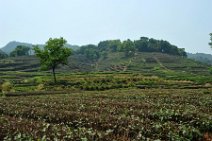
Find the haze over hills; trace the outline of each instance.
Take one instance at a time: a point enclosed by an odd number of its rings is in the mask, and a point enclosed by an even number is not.
[[[194,60],[204,63],[211,65],[212,65],[212,55],[211,54],[199,53],[194,54],[190,53],[187,53],[187,57]]]
[[[20,42],[16,41],[12,41],[8,43],[8,44],[1,48],[0,49],[4,52],[8,54],[14,50],[17,46],[21,45],[25,46],[30,47],[32,48],[33,44]]]
[[[20,42],[16,41],[12,41],[8,43],[8,44],[1,48],[0,49],[1,50],[6,53],[8,54],[13,51],[16,47],[20,45],[25,46],[32,48],[33,46],[33,44],[29,43]],[[68,44],[66,46],[73,49],[74,50],[75,50],[80,47],[76,45],[72,45]],[[45,45],[39,44],[38,45],[39,47],[43,47]]]
[[[62,71],[79,72],[112,71],[119,71],[123,72],[128,71],[132,72],[137,71],[142,73],[160,70],[167,70],[184,72],[196,72],[194,73],[208,72],[208,65],[196,62],[190,59],[186,58],[184,49],[178,48],[166,41],[161,40],[149,39],[145,37],[141,37],[140,39],[133,42],[130,40],[123,41],[117,40],[112,40],[102,41],[97,45],[92,45],[92,44],[79,47],[70,45],[67,46],[75,50],[74,54],[69,57],[69,65],[58,68]],[[21,71],[34,71],[39,70],[39,59],[34,56],[18,56],[16,57],[11,57],[1,60],[0,63],[1,66],[0,71],[14,71],[12,70]],[[14,42],[11,42],[1,49],[8,53],[14,49],[18,45],[25,45],[31,47],[34,45],[28,43]]]
[[[211,54],[199,53],[194,54],[190,53],[187,52],[187,56],[189,59],[193,59],[193,60],[197,61],[211,65],[212,65],[212,56]],[[2,55],[2,51],[7,54],[11,54],[9,53],[12,52],[17,46],[21,45],[26,46],[32,48],[33,46],[33,44],[31,43],[27,43],[16,41],[12,41],[10,42],[3,47],[1,48],[0,49]],[[77,50],[81,47],[77,45],[73,45],[67,44],[66,46],[76,51]],[[37,46],[39,46],[41,47],[45,46],[41,44]],[[33,55],[33,52],[32,53]]]

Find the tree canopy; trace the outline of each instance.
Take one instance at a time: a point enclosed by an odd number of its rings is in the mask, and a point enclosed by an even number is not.
[[[125,52],[125,55],[126,57],[133,56],[135,52],[136,48],[135,49],[135,44],[132,42],[134,41],[132,41],[129,39],[125,41],[122,43],[121,51]]]
[[[10,54],[11,57],[22,56],[28,56],[29,55],[30,47],[24,46],[22,45],[20,45],[16,47]]]
[[[72,52],[70,48],[65,47],[65,45],[67,42],[64,38],[60,37],[62,38],[53,38],[55,39],[50,38],[46,43],[44,47],[44,49],[41,49],[37,46],[34,47],[35,55],[40,58],[41,66],[42,69],[45,70],[52,69],[53,74],[54,78],[54,82],[56,83],[56,78],[55,71],[56,67],[60,64],[64,65],[68,63],[68,58],[71,54]]]
[[[91,60],[94,61],[98,59],[99,59],[100,55],[100,53],[97,46],[95,45],[90,44],[88,45],[83,46],[80,48],[81,49],[76,52],[79,54],[83,54],[84,55]]]
[[[120,51],[122,44],[120,40],[107,40],[105,41],[101,41],[98,45],[98,49],[99,47],[100,51],[110,51],[115,52]]]
[[[97,45],[89,45],[83,46],[75,53],[83,54],[89,59],[94,60],[100,58],[101,55],[105,55],[104,56],[110,52],[124,52],[126,57],[129,57],[135,55],[136,52],[156,52],[165,53],[167,54],[179,56],[186,57],[187,55],[184,48],[179,48],[176,46],[169,43],[168,41],[160,40],[153,39],[153,38],[142,37],[138,40],[132,41],[129,39],[122,42],[123,41],[117,40],[109,40],[98,42],[100,43],[96,46]]]

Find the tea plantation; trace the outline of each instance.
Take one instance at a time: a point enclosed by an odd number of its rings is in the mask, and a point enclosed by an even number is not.
[[[197,76],[193,74],[178,73],[164,71],[173,77],[161,77],[162,73],[158,76],[146,75],[139,73],[124,72],[120,73],[111,72],[105,73],[58,73],[58,84],[52,84],[51,74],[42,72],[29,73],[23,72],[1,72],[1,78],[7,81],[7,85],[2,85],[1,90],[8,88],[7,92],[3,92],[0,101],[0,140],[74,140],[87,140],[91,141],[96,140],[104,141],[117,140],[127,141],[134,140],[174,140],[210,140],[212,129],[212,92],[211,79],[205,76]]]

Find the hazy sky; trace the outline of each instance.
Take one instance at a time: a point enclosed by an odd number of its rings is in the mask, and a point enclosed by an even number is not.
[[[212,0],[0,0],[0,47],[2,47],[10,41],[18,41],[39,44],[44,43],[51,37],[64,37],[71,44],[76,44],[80,45],[92,43],[95,44],[102,40],[113,39],[119,39],[124,40],[129,38],[133,40],[138,39],[142,36],[151,37],[157,39],[162,39],[167,40],[171,43],[181,48],[186,48],[186,51],[195,53],[200,52],[208,53],[212,54],[212,51],[208,45],[209,39],[209,33],[212,32]]]

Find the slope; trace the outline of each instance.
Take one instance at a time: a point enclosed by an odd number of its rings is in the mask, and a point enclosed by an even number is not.
[[[80,71],[78,72],[95,71],[113,71],[144,72],[148,72],[156,70],[163,70],[182,71],[194,73],[207,73],[209,66],[183,57],[159,53],[136,53],[136,55],[132,57],[125,57],[124,53],[120,52],[113,53],[109,53],[107,57],[102,57],[97,60],[90,60],[83,55],[75,54],[69,57],[69,62],[67,66],[61,66],[59,70],[64,71],[69,71],[73,72]],[[39,59],[34,56],[24,56],[22,57],[18,57],[3,59],[0,62],[0,71],[19,70],[17,71],[35,70],[39,70]]]

